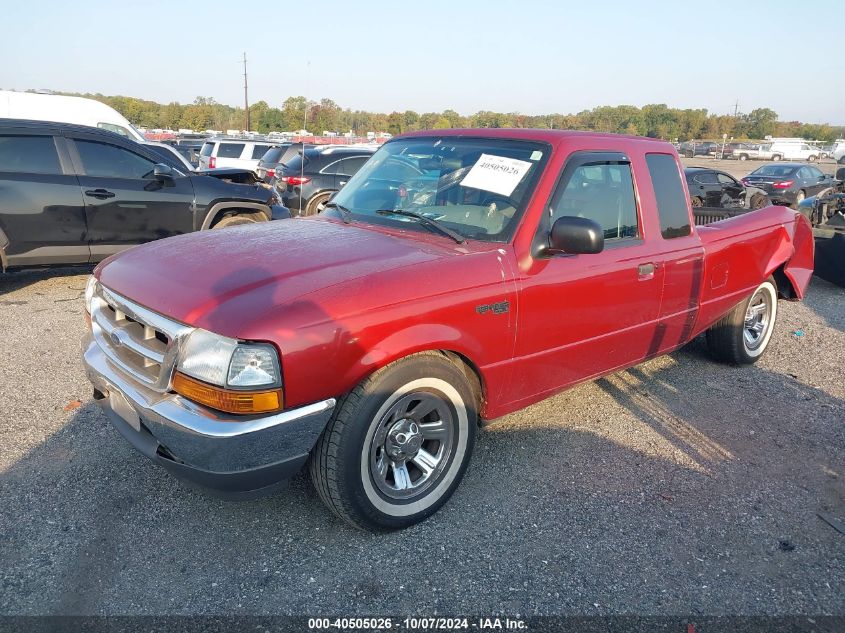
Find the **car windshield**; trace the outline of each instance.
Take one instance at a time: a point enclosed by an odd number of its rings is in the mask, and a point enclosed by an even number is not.
[[[546,143],[501,139],[444,136],[427,138],[415,137],[393,140],[385,143],[337,195],[333,200],[337,208],[348,210],[353,219],[423,231],[431,230],[431,226],[417,218],[389,214],[394,210],[413,212],[441,224],[465,238],[493,242],[507,241],[511,237],[550,152]]]
[[[790,175],[797,169],[793,166],[773,165],[766,165],[759,168],[750,174],[756,176],[785,177]]]

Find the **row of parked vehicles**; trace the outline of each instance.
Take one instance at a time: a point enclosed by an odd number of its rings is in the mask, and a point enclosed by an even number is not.
[[[845,140],[840,139],[831,144],[823,146],[810,144],[800,139],[783,139],[765,143],[738,142],[724,143],[709,141],[688,141],[677,145],[680,154],[688,158],[700,156],[706,156],[744,161],[749,160],[779,161],[783,160],[815,162],[821,159],[832,158],[841,164],[845,164]]]

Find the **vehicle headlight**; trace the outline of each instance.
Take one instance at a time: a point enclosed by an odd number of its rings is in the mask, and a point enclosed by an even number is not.
[[[92,274],[88,279],[86,285],[84,297],[85,308],[89,315],[91,312],[91,304],[97,287],[98,281]]]
[[[280,386],[280,377],[278,356],[272,345],[261,343],[241,343],[234,339],[214,334],[203,329],[196,329],[190,335],[181,351],[177,369],[184,374],[214,385],[236,388]]]
[[[283,404],[279,358],[274,346],[264,343],[246,343],[196,328],[190,335],[180,351],[173,383],[173,390],[187,398],[219,410],[241,414],[270,412],[280,410]]]

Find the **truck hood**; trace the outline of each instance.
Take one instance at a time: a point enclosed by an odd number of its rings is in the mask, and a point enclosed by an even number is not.
[[[154,311],[181,322],[235,338],[253,321],[269,310],[293,303],[304,295],[361,277],[459,254],[459,250],[428,241],[419,234],[407,237],[353,225],[345,225],[319,219],[287,220],[194,233],[153,242],[132,248],[107,259],[95,270],[95,274],[106,287]]]

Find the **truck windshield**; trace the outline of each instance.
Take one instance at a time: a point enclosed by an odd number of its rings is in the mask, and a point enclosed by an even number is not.
[[[386,142],[334,198],[338,206],[349,210],[351,219],[421,231],[431,230],[431,226],[410,215],[390,214],[393,210],[409,211],[433,220],[465,238],[493,242],[503,242],[509,240],[537,182],[550,152],[548,144],[538,142],[470,137],[442,136],[402,138]],[[341,213],[336,209],[328,209],[327,214]]]

